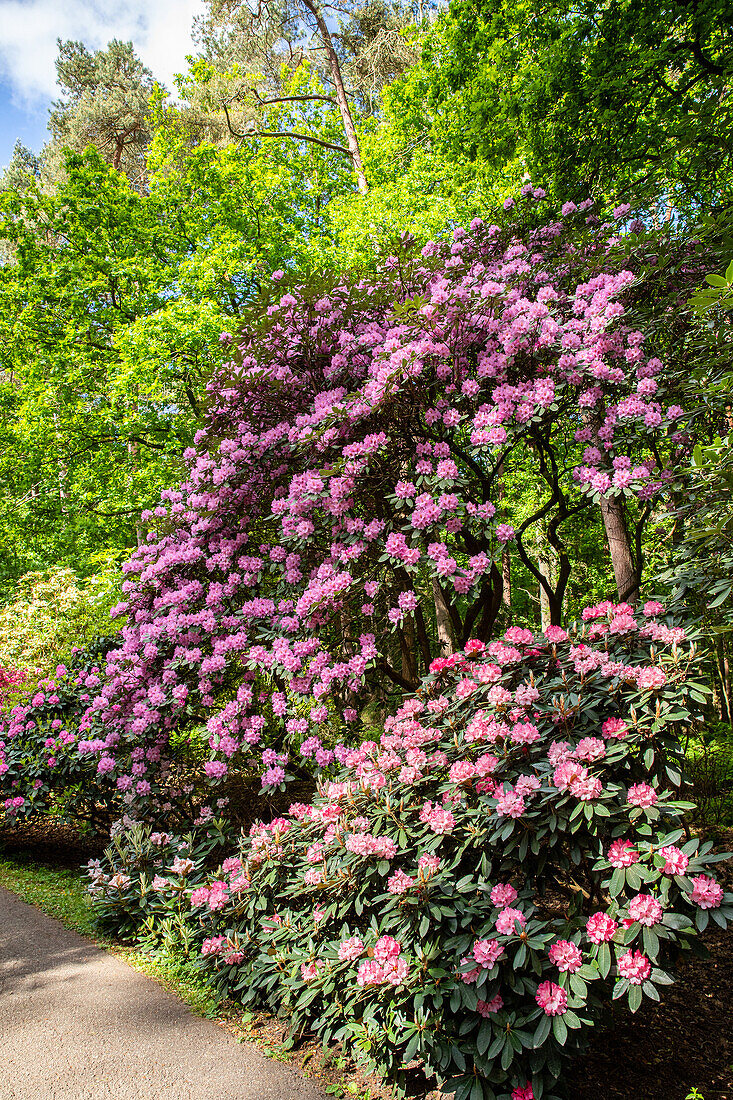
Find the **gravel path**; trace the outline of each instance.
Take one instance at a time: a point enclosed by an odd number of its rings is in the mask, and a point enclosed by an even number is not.
[[[0,887],[0,1100],[275,1100],[325,1100],[323,1092],[289,1068],[265,1058],[251,1045],[239,1044],[214,1023],[192,1014],[183,1004],[152,981]]]

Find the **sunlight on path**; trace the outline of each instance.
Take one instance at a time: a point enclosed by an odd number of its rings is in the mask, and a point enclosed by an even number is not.
[[[289,1069],[264,1058],[251,1046],[237,1043],[213,1023],[193,1015],[181,1002],[154,983],[5,890],[0,888],[0,1098],[8,1100],[204,1100],[324,1100],[321,1091]]]

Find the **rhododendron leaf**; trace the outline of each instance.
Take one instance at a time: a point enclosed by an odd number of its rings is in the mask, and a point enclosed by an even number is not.
[[[487,1052],[487,1060],[491,1061],[491,1060],[495,1059],[504,1046],[505,1038],[504,1032],[502,1031],[491,1044]],[[549,1035],[549,1026],[547,1032]]]
[[[599,946],[597,959],[598,961],[599,972],[602,978],[606,978],[610,972],[611,964],[611,952],[608,943],[604,943]]]
[[[510,1036],[506,1036],[501,1054],[500,1061],[501,1068],[504,1070],[508,1069],[514,1059],[514,1048]]]
[[[617,981],[614,987],[612,995],[612,999],[618,999],[625,993],[629,986],[628,980],[624,978]]]
[[[628,1002],[631,1013],[634,1013],[638,1010],[642,1003],[642,990],[640,985],[633,985],[629,987],[628,996]]]
[[[484,1054],[487,1052],[492,1042],[493,1030],[491,1025],[488,1021],[484,1021],[481,1025],[476,1041],[478,1052]]]
[[[640,890],[642,883],[641,878],[637,870],[633,867],[626,868],[626,882],[630,888],[636,891]]]
[[[659,952],[659,938],[652,928],[644,927],[642,937],[645,953],[651,957],[656,957]]]
[[[585,998],[587,994],[587,985],[579,973],[571,974],[569,978],[570,987],[575,995],[580,997]]]
[[[535,1031],[533,1044],[535,1049],[539,1048],[544,1044],[548,1037],[552,1026],[552,1017],[543,1014]]]
[[[567,1027],[571,1029],[577,1029],[581,1027],[581,1020],[572,1009],[567,1009],[562,1018],[563,1019]]]
[[[662,919],[662,923],[666,926],[673,929],[678,930],[686,928],[691,928],[692,924],[690,918],[683,914],[672,912],[664,912]]]
[[[626,880],[625,868],[616,868],[611,877],[608,889],[611,896],[616,897],[624,888]]]
[[[552,1030],[555,1038],[560,1045],[564,1045],[567,1039],[567,1027],[564,1021],[564,1015],[559,1015],[552,1018]]]

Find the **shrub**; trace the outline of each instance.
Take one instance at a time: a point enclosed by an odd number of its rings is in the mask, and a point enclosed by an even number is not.
[[[236,853],[205,881],[182,881],[171,862],[154,885],[164,910],[175,910],[219,991],[288,1016],[293,1037],[310,1028],[327,1043],[344,1041],[367,1065],[400,1084],[414,1059],[464,1100],[548,1098],[567,1055],[577,1051],[611,999],[624,998],[632,1012],[672,981],[675,959],[712,920],[723,927],[733,913],[733,900],[710,875],[711,846],[689,835],[679,733],[703,698],[695,674],[695,651],[682,630],[660,621],[661,606],[650,602],[636,618],[627,604],[587,608],[582,624],[570,632],[551,626],[543,638],[514,627],[499,642],[470,642],[463,653],[436,660],[414,697],[403,703],[378,740],[353,748],[336,779],[324,779],[312,805],[292,805],[287,816],[253,826]],[[122,889],[96,871],[97,905],[122,928],[140,893],[150,896],[150,867],[135,882],[131,874]]]
[[[0,805],[8,820],[26,819],[49,811],[73,821],[81,819],[106,826],[120,811],[120,794],[113,785],[105,781],[105,767],[94,752],[88,751],[79,733],[79,723],[101,682],[105,655],[115,642],[109,636],[75,653],[66,665],[57,666],[55,676],[27,685],[16,676],[16,699],[19,687],[24,689],[22,700],[7,708],[0,716]]]

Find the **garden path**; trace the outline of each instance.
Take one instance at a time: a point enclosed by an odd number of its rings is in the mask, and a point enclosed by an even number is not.
[[[212,1022],[192,1014],[182,1002],[114,957],[0,887],[0,1100],[311,1100],[324,1100],[324,1094],[312,1083],[284,1065],[266,1059],[251,1045],[238,1043]]]

